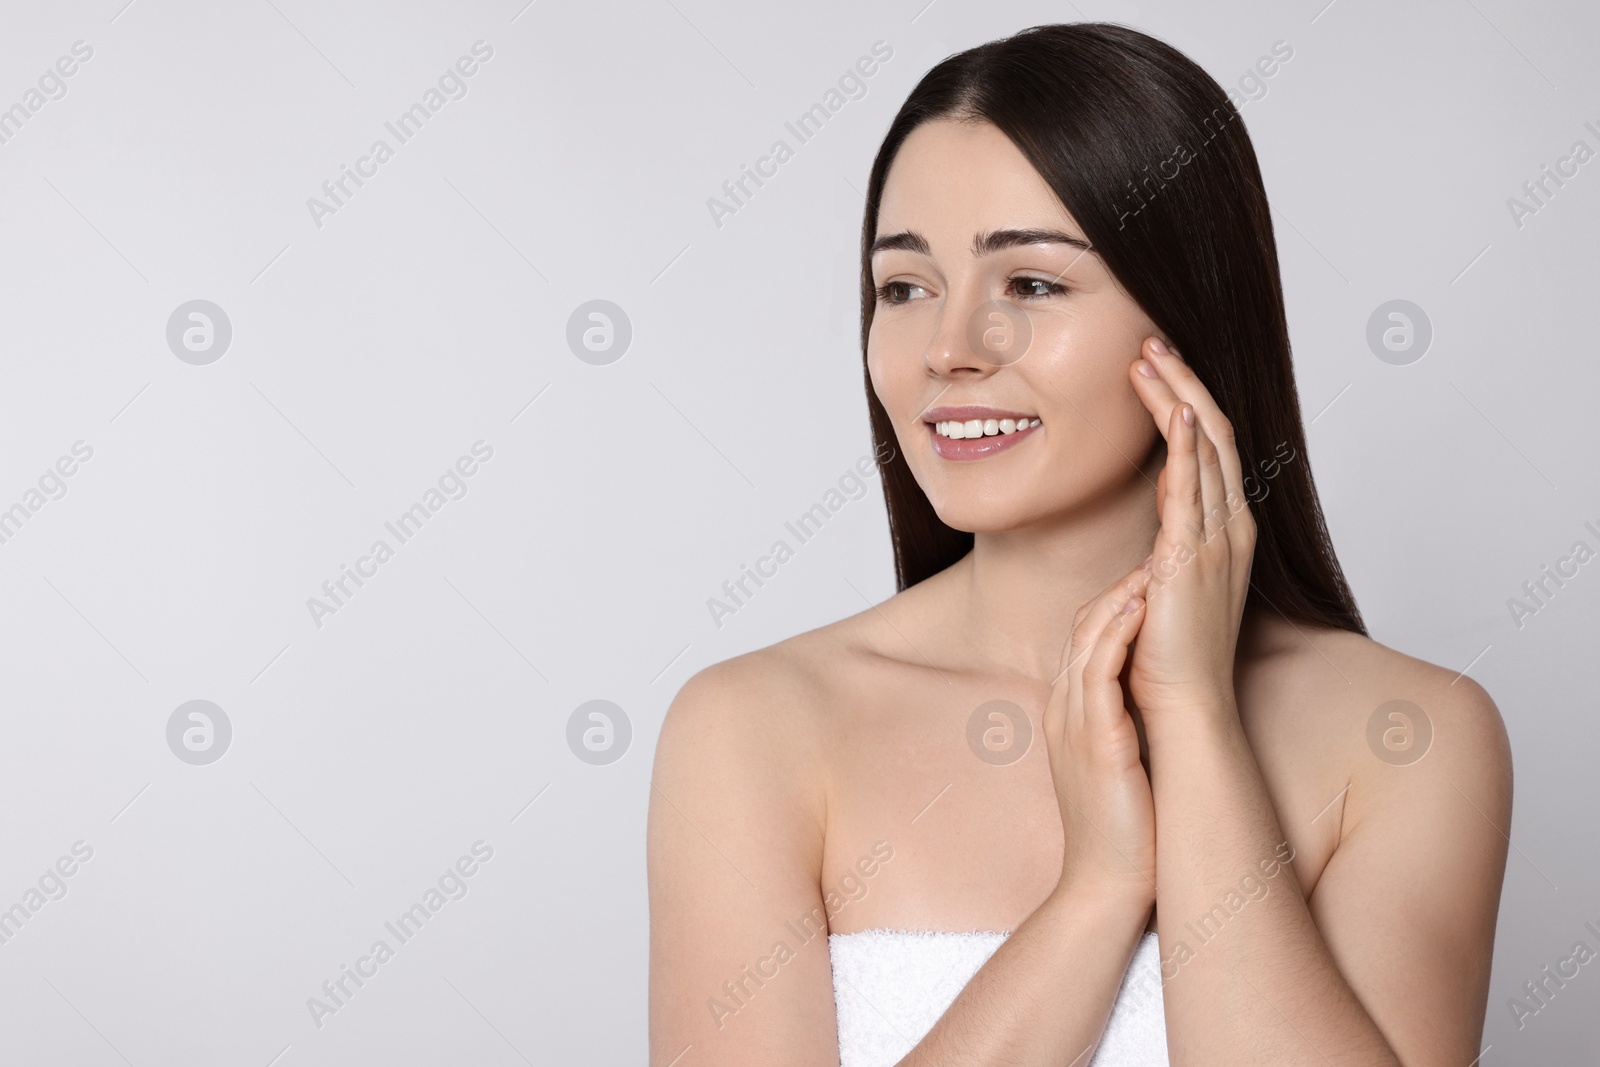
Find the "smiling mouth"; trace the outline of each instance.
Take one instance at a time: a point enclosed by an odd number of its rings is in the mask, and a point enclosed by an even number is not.
[[[928,426],[933,451],[942,458],[954,461],[963,461],[984,459],[1015,447],[1038,432],[1043,422],[1033,414],[975,406],[932,408],[923,414],[923,421]]]
[[[1042,425],[1038,418],[1011,418],[991,419],[947,420],[931,423],[939,436],[956,440],[1007,435]]]

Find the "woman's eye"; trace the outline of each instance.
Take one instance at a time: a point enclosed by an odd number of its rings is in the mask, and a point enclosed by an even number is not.
[[[1045,279],[1025,277],[1011,278],[1011,284],[1016,287],[1016,295],[1024,299],[1037,299],[1066,292],[1066,287],[1058,283]]]
[[[892,281],[876,288],[877,299],[882,303],[893,304],[899,304],[907,302],[910,298],[908,291],[915,289],[921,291],[921,287],[905,281]]]
[[[1036,300],[1062,294],[1068,291],[1066,286],[1047,279],[1026,277],[1018,277],[1008,280],[1015,294],[1019,299]],[[902,281],[891,281],[875,288],[878,301],[892,305],[903,304],[915,299],[913,291],[926,294],[926,289],[913,283]]]

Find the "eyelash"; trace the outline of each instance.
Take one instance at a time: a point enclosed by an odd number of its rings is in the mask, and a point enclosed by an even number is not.
[[[1017,299],[1028,301],[1044,299],[1050,296],[1061,295],[1069,291],[1065,285],[1046,279],[1022,276],[1007,279],[1010,284],[1030,283],[1046,287],[1046,293],[1018,294]],[[916,287],[912,282],[892,281],[874,289],[879,302],[894,305],[910,302],[905,300],[890,300],[890,290],[898,286]]]

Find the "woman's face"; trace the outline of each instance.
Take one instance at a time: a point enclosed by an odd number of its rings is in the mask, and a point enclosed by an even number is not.
[[[1159,333],[1140,307],[1123,292],[1051,189],[1011,141],[992,124],[935,120],[919,126],[905,140],[888,173],[881,201],[871,275],[879,293],[868,340],[868,367],[874,390],[893,422],[900,449],[940,518],[955,529],[980,533],[1010,530],[1082,507],[1137,480],[1159,434],[1127,378],[1145,337]]]

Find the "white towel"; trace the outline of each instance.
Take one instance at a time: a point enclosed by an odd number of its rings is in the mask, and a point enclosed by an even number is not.
[[[924,1037],[970,980],[1009,935],[999,932],[966,933],[877,929],[828,937],[838,1024],[841,1067],[891,1067]],[[1147,931],[1134,952],[1100,1044],[1089,1062],[1091,1067],[1169,1067],[1160,978],[1159,942],[1155,933]]]

